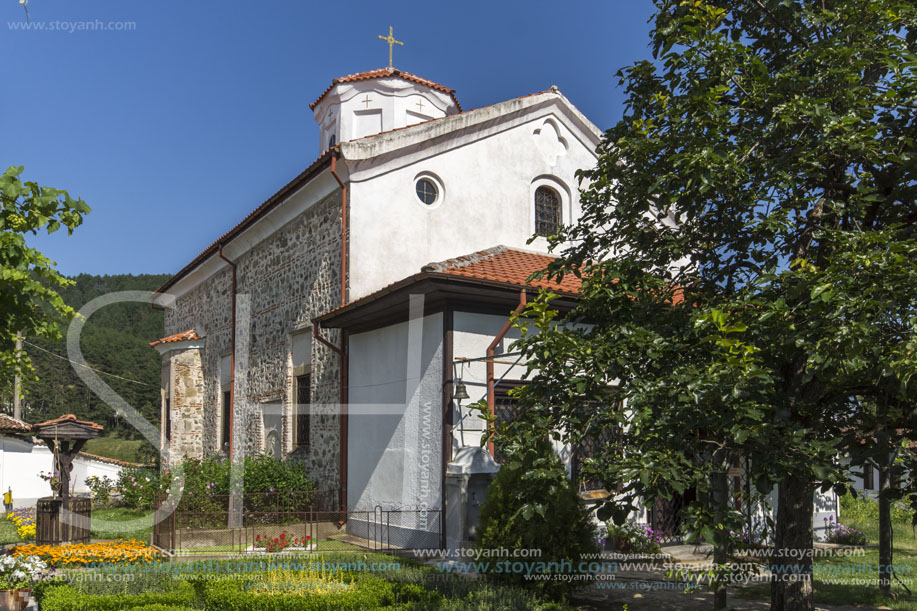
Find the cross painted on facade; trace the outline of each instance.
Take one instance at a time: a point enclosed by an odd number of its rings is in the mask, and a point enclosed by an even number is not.
[[[397,44],[403,46],[404,43],[395,39],[393,36],[393,29],[391,25],[389,28],[389,33],[387,37],[380,35],[377,37],[387,42],[389,46],[389,70],[393,69],[393,57],[392,53],[393,45]]]
[[[369,98],[368,93],[363,101],[362,99],[361,102],[365,104],[367,109],[371,101],[370,96]]]
[[[418,100],[416,105],[417,105],[419,112],[423,112],[423,100]]]

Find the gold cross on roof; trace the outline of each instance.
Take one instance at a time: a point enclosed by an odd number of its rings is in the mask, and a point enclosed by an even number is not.
[[[389,69],[391,70],[393,67],[392,53],[393,45],[395,44],[403,46],[404,43],[395,39],[393,36],[393,29],[391,25],[389,28],[389,33],[387,37],[380,35],[377,37],[387,42],[389,46]]]

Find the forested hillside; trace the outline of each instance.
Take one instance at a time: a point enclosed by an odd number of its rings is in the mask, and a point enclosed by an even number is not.
[[[82,352],[88,364],[95,369],[112,375],[101,375],[102,379],[153,424],[158,425],[160,404],[160,356],[148,344],[162,335],[163,313],[150,307],[149,303],[127,302],[106,306],[91,316],[84,326],[81,341]],[[23,418],[33,423],[68,413],[103,424],[106,436],[114,435],[123,439],[140,439],[140,435],[131,425],[115,415],[114,411],[90,390],[77,375],[67,357],[65,326],[62,340],[54,342],[38,338],[26,338],[24,348],[32,360],[38,379],[24,381]],[[137,290],[155,290],[168,279],[169,275],[130,275],[98,276],[82,274],[73,278],[75,284],[61,292],[67,304],[77,309],[96,297],[118,291]],[[138,443],[130,444],[136,450]]]

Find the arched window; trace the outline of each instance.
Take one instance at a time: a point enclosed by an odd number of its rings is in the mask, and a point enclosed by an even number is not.
[[[561,218],[561,201],[557,192],[550,188],[545,186],[541,186],[536,189],[535,196],[535,233],[542,236],[553,235],[558,233],[562,219]]]

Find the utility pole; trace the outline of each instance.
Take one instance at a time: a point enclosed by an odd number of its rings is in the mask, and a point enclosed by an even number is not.
[[[21,362],[20,353],[22,349],[22,335],[17,333],[17,336],[15,344],[16,356],[16,372],[14,377],[13,400],[13,417],[18,420],[22,419],[20,398],[21,392],[21,379],[19,371],[19,366]]]

